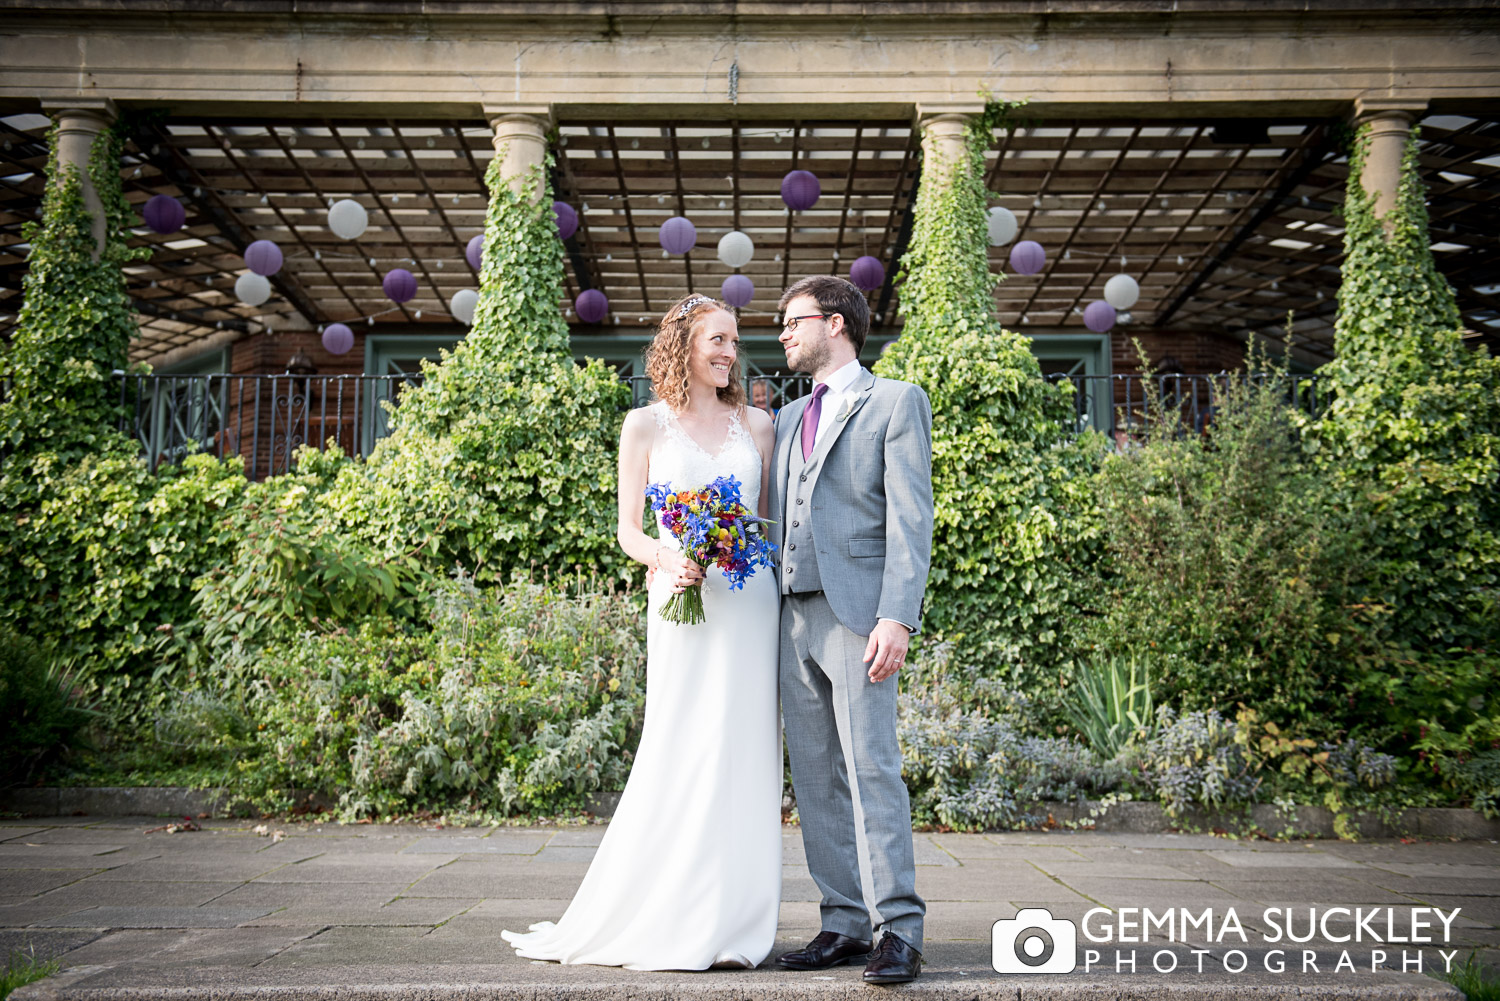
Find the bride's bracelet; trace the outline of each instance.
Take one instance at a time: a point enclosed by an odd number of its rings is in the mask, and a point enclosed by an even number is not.
[[[667,547],[663,545],[659,545],[654,562],[654,568],[659,571],[662,570],[660,563],[660,558],[662,553]]]

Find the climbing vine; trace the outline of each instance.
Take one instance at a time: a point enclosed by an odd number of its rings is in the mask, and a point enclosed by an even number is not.
[[[1390,607],[1392,635],[1421,649],[1497,641],[1500,572],[1500,360],[1465,344],[1454,294],[1433,260],[1416,130],[1407,142],[1394,207],[1380,220],[1362,181],[1370,140],[1369,124],[1358,130],[1351,148],[1345,206],[1344,263],[1335,333],[1335,359],[1321,370],[1336,394],[1325,419],[1307,425],[1305,439],[1326,474],[1334,479],[1351,514],[1364,522],[1371,541],[1375,569],[1364,596]]]
[[[1078,570],[1091,561],[1099,530],[1087,502],[1088,471],[1099,440],[1090,434],[1074,441],[1068,431],[1073,408],[1071,386],[1046,382],[1024,336],[1005,329],[996,317],[993,294],[997,277],[988,270],[984,159],[996,126],[1014,127],[1012,113],[1022,102],[993,101],[965,128],[963,157],[955,164],[927,162],[914,209],[912,239],[898,269],[903,333],[874,367],[879,375],[915,382],[928,394],[933,410],[933,479],[935,522],[926,624],[931,630],[965,640],[959,647],[990,669],[1007,660],[1022,684],[1052,676],[1071,649],[1083,576]]]

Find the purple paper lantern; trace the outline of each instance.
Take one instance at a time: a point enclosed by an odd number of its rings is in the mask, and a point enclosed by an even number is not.
[[[282,251],[274,242],[267,240],[258,240],[251,243],[245,250],[244,259],[247,266],[254,273],[267,277],[274,275],[281,269],[284,260]]]
[[[186,213],[182,204],[174,197],[159,193],[148,200],[143,209],[143,218],[147,225],[153,232],[164,235],[176,232],[184,225]]]
[[[696,243],[696,228],[686,217],[674,216],[665,221],[660,229],[659,240],[662,247],[671,254],[685,254],[692,250]]]
[[[1039,243],[1027,240],[1015,244],[1009,256],[1009,260],[1012,267],[1017,273],[1024,275],[1032,275],[1040,272],[1045,265],[1045,251]]]
[[[481,269],[484,243],[484,235],[477,235],[468,242],[465,252],[466,260],[476,271]]]
[[[397,268],[387,272],[383,279],[382,286],[388,298],[399,304],[411,300],[417,292],[418,284],[414,275],[408,270]]]
[[[721,294],[724,301],[735,307],[743,307],[748,305],[753,298],[755,289],[753,283],[746,275],[736,274],[726,278],[721,287]]]
[[[1084,310],[1084,323],[1091,330],[1098,333],[1104,333],[1111,329],[1115,324],[1117,316],[1115,308],[1103,300],[1097,300],[1090,303]]]
[[[580,321],[587,323],[600,323],[608,313],[609,305],[607,297],[601,292],[595,289],[589,289],[582,292],[575,300],[574,306]]]
[[[342,355],[346,353],[354,346],[354,336],[350,327],[341,323],[334,323],[327,326],[324,330],[321,338],[323,346],[331,355]]]
[[[802,211],[810,208],[820,199],[821,187],[817,177],[809,171],[799,169],[788,172],[783,178],[781,185],[781,193],[784,203],[794,211]]]
[[[576,232],[579,222],[577,212],[567,202],[555,201],[553,205],[553,209],[560,239],[566,241]]]
[[[873,256],[866,255],[858,258],[853,262],[850,272],[850,280],[857,287],[865,291],[870,291],[880,288],[885,282],[885,268],[879,259]]]

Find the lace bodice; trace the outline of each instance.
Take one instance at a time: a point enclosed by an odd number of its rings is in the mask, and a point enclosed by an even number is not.
[[[648,483],[670,482],[674,487],[699,487],[721,476],[732,475],[741,483],[741,498],[753,512],[758,503],[761,487],[762,460],[753,438],[736,411],[730,415],[728,435],[717,455],[711,455],[682,428],[665,402],[657,402],[649,407],[656,421],[657,431],[648,460]],[[663,538],[670,544],[676,541],[663,529]]]

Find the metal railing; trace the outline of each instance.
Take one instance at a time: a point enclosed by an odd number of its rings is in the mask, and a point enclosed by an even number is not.
[[[117,372],[122,429],[140,443],[144,457],[153,468],[163,463],[176,463],[192,452],[206,452],[217,456],[242,455],[247,473],[253,480],[292,470],[295,450],[304,443],[326,448],[331,439],[344,454],[365,456],[388,431],[388,414],[382,402],[398,403],[404,387],[421,383],[421,374],[377,376],[361,375],[321,376],[277,375],[138,375]]]
[[[1148,409],[1157,407],[1161,416],[1178,416],[1180,431],[1205,432],[1211,424],[1231,380],[1265,385],[1275,377],[1268,374],[1237,371],[1212,374],[1137,374],[1091,375],[1054,373],[1047,377],[1054,381],[1070,381],[1074,387],[1074,431],[1094,428],[1117,440],[1126,437],[1138,439],[1145,434],[1150,423]],[[1285,377],[1286,403],[1316,417],[1327,401],[1319,392],[1317,375],[1289,375]]]
[[[243,456],[247,474],[256,480],[293,469],[295,451],[302,443],[327,448],[330,441],[345,454],[364,457],[389,430],[385,401],[398,406],[403,388],[422,383],[421,374],[313,376],[279,375],[136,375],[117,372],[122,430],[136,438],[150,466],[179,462],[191,452]],[[1118,441],[1143,437],[1147,427],[1147,403],[1151,395],[1165,411],[1177,410],[1184,430],[1204,431],[1212,421],[1226,379],[1269,379],[1240,373],[1221,373],[1214,375],[1048,375],[1053,381],[1067,380],[1076,387],[1072,430],[1098,429]],[[812,391],[813,379],[805,374],[746,377],[746,389],[752,403],[773,411]],[[1315,376],[1288,376],[1288,402],[1316,415],[1323,404]],[[648,404],[653,399],[648,376],[627,376],[632,408]]]

